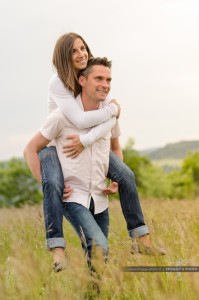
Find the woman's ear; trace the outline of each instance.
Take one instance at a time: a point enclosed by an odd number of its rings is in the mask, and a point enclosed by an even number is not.
[[[81,75],[80,74],[79,80],[79,84],[83,87],[85,83],[85,77]]]

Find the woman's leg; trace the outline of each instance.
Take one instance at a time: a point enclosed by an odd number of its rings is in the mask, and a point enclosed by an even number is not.
[[[139,198],[136,187],[134,175],[130,168],[126,165],[112,152],[110,152],[110,156],[109,169],[107,177],[113,181],[117,182],[119,186],[119,192],[121,205],[123,214],[127,224],[127,228],[129,233],[129,236],[133,238],[136,237],[140,237],[145,235],[149,233],[148,226],[145,224]]]
[[[63,234],[63,230],[62,226],[63,220],[63,209],[62,202],[64,185],[64,181],[62,172],[56,149],[55,147],[51,146],[52,147],[47,147],[41,151],[39,155],[40,156],[42,179],[42,184],[44,199],[43,203],[44,215],[46,234],[46,242],[48,250],[56,248],[66,248],[66,243]]]

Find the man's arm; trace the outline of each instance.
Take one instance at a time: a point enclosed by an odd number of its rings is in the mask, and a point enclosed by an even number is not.
[[[38,152],[44,148],[50,141],[45,138],[39,131],[29,142],[25,148],[24,151],[24,157],[27,163],[30,170],[33,175],[37,180],[40,184],[42,181],[40,167],[40,162]]]
[[[120,159],[121,160],[123,161],[123,155],[121,147],[119,142],[119,138],[118,137],[116,138],[112,138],[111,141],[111,149]]]
[[[121,148],[119,141],[119,140],[118,136],[117,138],[111,138],[111,151],[113,151],[119,158],[120,159],[123,161],[123,156]],[[118,191],[118,184],[119,183],[110,181],[110,185],[106,188],[102,190],[103,194],[107,195],[111,195],[117,193]]]

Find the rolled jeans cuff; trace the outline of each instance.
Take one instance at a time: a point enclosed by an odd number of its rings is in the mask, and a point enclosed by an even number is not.
[[[46,244],[46,246],[47,250],[51,250],[51,249],[59,247],[62,248],[64,248],[65,250],[66,246],[66,242],[64,238],[59,237],[57,238],[53,238],[47,239]]]
[[[144,235],[149,234],[149,229],[147,225],[143,225],[141,226],[131,230],[129,230],[129,237],[133,238],[140,237]]]

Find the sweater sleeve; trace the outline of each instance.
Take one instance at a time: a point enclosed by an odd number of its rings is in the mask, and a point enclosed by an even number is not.
[[[116,123],[116,118],[113,118],[92,128],[87,134],[81,135],[80,136],[80,140],[83,146],[86,147],[90,146],[92,144],[96,141],[105,136],[109,132],[111,132],[111,130],[114,126]]]
[[[76,101],[73,94],[69,90],[65,88],[62,82],[58,76],[53,76],[49,83],[49,100],[52,104],[54,102],[68,120],[79,129],[89,128],[105,122],[113,117],[117,114],[117,106],[113,103],[105,105],[101,109],[93,111],[85,111],[87,112],[82,111],[80,107]]]

